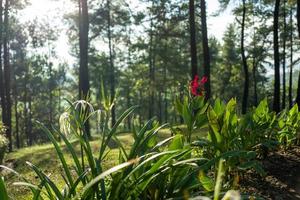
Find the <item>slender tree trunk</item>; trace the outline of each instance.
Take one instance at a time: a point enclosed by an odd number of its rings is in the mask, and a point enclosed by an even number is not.
[[[300,37],[300,0],[297,0],[297,25],[299,37]],[[300,73],[299,71],[298,85],[297,92],[296,102],[300,107]]]
[[[49,108],[49,124],[52,125],[53,123],[53,108],[54,110],[53,105],[54,105],[53,102],[53,98],[52,89],[53,91],[52,84],[53,79],[52,72],[52,66],[50,65],[52,65],[50,62],[49,69],[49,76],[50,74],[49,83],[49,105],[50,103]]]
[[[162,115],[162,93],[160,90],[158,93],[158,118],[160,123],[162,123],[162,118],[163,120]]]
[[[18,149],[20,148],[20,144],[19,129],[19,121],[18,104],[18,95],[17,86],[17,82],[15,74],[15,70],[14,73],[14,84],[13,86],[14,90],[13,88],[14,104],[15,120],[15,133],[16,141],[16,145]]]
[[[246,9],[245,0],[243,0],[243,14],[241,28],[241,49],[243,66],[245,77],[244,84],[244,88],[242,106],[242,113],[245,114],[247,110],[249,87],[249,75],[248,68],[247,59],[245,55],[244,39],[245,37],[245,27]]]
[[[255,55],[253,56],[252,67],[253,80],[254,90],[254,105],[257,106],[258,104],[258,99],[257,84],[257,75],[256,77],[257,71],[257,67]]]
[[[195,19],[195,9],[194,0],[189,0],[189,17],[190,35],[190,43],[191,61],[191,75],[193,79],[198,73],[197,64],[197,53],[196,40],[196,36]]]
[[[139,91],[139,105],[143,105],[143,92],[141,88]],[[143,120],[142,115],[142,109],[144,108],[140,107],[139,110],[139,125],[142,125]]]
[[[62,100],[62,89],[60,85],[58,88],[58,109],[59,113],[62,113],[62,108],[61,104]]]
[[[50,61],[51,56],[51,52],[49,40],[47,41],[48,43],[48,57],[49,63],[48,61],[49,73],[49,78],[48,82],[49,81],[48,85],[49,95],[49,124],[52,125],[53,123],[53,96],[52,91],[53,93],[52,89],[53,91],[52,84],[53,79],[52,70],[52,63]]]
[[[4,78],[3,69],[2,60],[2,56],[3,38],[3,30],[4,32],[3,25],[3,19],[4,18],[0,17],[0,96],[1,100],[2,116],[2,122],[4,122],[6,121],[5,116],[6,118],[6,110],[5,95]],[[3,5],[3,0],[0,0],[0,16],[3,16],[3,8],[2,3]]]
[[[297,0],[297,23],[298,33],[298,37],[300,37],[300,0]],[[296,102],[299,106],[300,104],[300,71],[299,74],[298,81],[297,94],[295,104]]]
[[[28,126],[28,88],[29,72],[29,67],[27,64],[25,67],[25,72],[24,89],[24,97],[23,95],[24,102],[23,113],[24,117],[24,121],[23,132],[25,133],[26,139],[27,139],[26,144],[29,145],[29,141]]]
[[[285,109],[286,105],[286,0],[284,0],[283,13],[283,26],[284,24],[283,31],[283,56],[282,61],[283,79],[283,86],[282,103],[282,109]]]
[[[297,25],[299,37],[300,37],[300,0],[297,0]]]
[[[33,144],[34,139],[32,129],[32,102],[31,91],[28,97],[28,123],[27,121],[28,125],[28,132],[29,146],[32,146]]]
[[[289,107],[292,108],[293,102],[293,98],[292,93],[293,85],[292,87],[293,83],[293,30],[294,32],[293,25],[293,10],[291,7],[290,14],[290,24],[291,28],[290,29],[290,65],[289,82]]]
[[[184,96],[184,83],[180,82],[180,86],[179,91],[180,89],[179,93],[180,95],[180,100],[182,103]],[[182,124],[184,123],[183,117],[181,116],[179,116],[179,123]],[[176,122],[176,117],[175,120]]]
[[[167,68],[165,64],[164,67],[163,73],[164,79],[163,77],[164,81],[164,86],[165,84],[164,91],[164,110],[165,122],[169,121],[168,120],[168,97],[167,99],[168,88],[166,87],[167,83]],[[167,46],[165,46],[165,50],[167,50]]]
[[[130,108],[131,104],[130,92],[130,88],[128,86],[127,91],[127,96],[126,94],[127,98],[127,108]],[[128,130],[131,130],[131,118],[129,117],[127,117],[127,126]]]
[[[205,0],[201,0],[201,22],[202,40],[203,51],[204,67],[204,74],[208,79],[207,83],[205,85],[205,95],[207,101],[211,96],[211,92],[210,75],[210,53],[208,41],[207,27],[206,10],[206,2]]]
[[[155,58],[154,51],[154,39],[153,28],[154,24],[152,16],[151,15],[150,30],[150,35],[149,54],[149,78],[150,82],[149,87],[150,96],[149,103],[149,118],[150,120],[153,116],[154,111],[155,107],[154,105],[155,101],[155,96],[154,98],[155,92],[155,61],[154,56]]]
[[[168,91],[166,88],[164,96],[164,108],[165,112],[164,110],[165,116],[165,123],[169,122],[168,121],[168,101],[167,94],[168,96]]]
[[[258,64],[256,64],[257,62],[256,57],[257,41],[256,43],[257,38],[256,38],[255,21],[256,14],[254,11],[252,14],[253,19],[252,23],[253,29],[253,47],[255,50],[255,52],[253,52],[252,65],[253,84],[254,88],[254,106],[257,106],[258,104],[258,99],[257,82],[257,72]]]
[[[88,99],[90,85],[89,85],[88,64],[88,44],[89,24],[89,20],[88,9],[87,0],[79,0],[79,36],[80,56],[79,79],[79,98],[82,99]],[[87,135],[89,138],[91,137],[90,132],[89,122],[87,121],[85,124],[85,131]]]
[[[278,113],[280,112],[280,62],[279,53],[278,34],[279,15],[280,0],[276,0],[275,4],[274,15],[274,22],[273,29],[274,37],[273,35],[274,42],[273,40],[274,50],[274,65],[275,73],[274,89],[274,93],[273,110]]]
[[[108,19],[107,29],[109,44],[109,51],[110,69],[110,83],[111,83],[110,88],[111,98],[113,104],[115,101],[115,73],[113,55],[112,39],[111,26],[111,11],[110,0],[107,0],[107,21]],[[112,125],[113,127],[116,122],[116,117],[115,108],[115,104],[114,104],[111,110]]]
[[[9,49],[8,44],[9,38],[8,40],[9,35],[9,31],[8,29],[9,27],[8,22],[9,24],[8,18],[9,10],[9,0],[5,0],[4,20],[4,27],[5,29],[3,42],[4,52],[3,56],[4,58],[4,75],[5,89],[6,109],[6,121],[3,123],[5,124],[7,129],[6,134],[7,137],[9,141],[9,150],[11,153],[12,149],[12,126],[11,119],[12,113],[11,115],[12,110],[11,105],[11,72],[9,60]]]

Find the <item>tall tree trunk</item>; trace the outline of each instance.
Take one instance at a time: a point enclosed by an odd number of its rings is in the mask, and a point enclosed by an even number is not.
[[[109,51],[110,69],[110,83],[111,83],[110,88],[111,98],[113,104],[115,101],[115,73],[113,55],[112,39],[111,28],[111,11],[110,0],[107,0],[107,21],[108,19],[107,29],[109,44]],[[111,110],[111,116],[112,120],[111,124],[113,127],[116,122],[115,105],[115,104],[114,104]]]
[[[150,82],[149,87],[150,96],[149,103],[149,117],[147,118],[151,119],[153,117],[155,106],[154,107],[155,101],[154,103],[155,99],[155,63],[154,44],[154,38],[153,27],[154,25],[153,18],[151,15],[150,30],[150,35],[149,54],[149,78]],[[152,5],[153,6],[154,2]]]
[[[9,49],[8,45],[9,29],[9,23],[8,18],[9,10],[9,0],[5,0],[4,20],[4,32],[3,45],[4,55],[3,53],[4,61],[4,73],[5,91],[6,111],[6,119],[4,123],[5,124],[7,129],[6,131],[6,135],[9,141],[9,150],[11,153],[12,149],[12,135],[11,110],[11,73],[9,59]]]
[[[54,110],[53,105],[54,105],[53,102],[53,98],[52,89],[53,91],[52,84],[53,79],[52,72],[52,65],[50,62],[49,67],[49,89],[48,87],[49,91],[49,124],[52,125],[53,123],[53,108]]]
[[[292,108],[293,102],[293,98],[292,93],[293,85],[292,87],[293,83],[293,30],[294,32],[293,25],[293,10],[291,7],[290,14],[290,24],[291,28],[290,29],[290,65],[289,82],[289,107]]]
[[[13,83],[13,89],[14,105],[15,121],[15,133],[16,141],[16,145],[18,149],[20,148],[20,144],[19,127],[19,121],[18,104],[18,99],[17,82],[15,72],[15,67],[13,70],[14,73],[13,74],[14,85]]]
[[[126,91],[127,90],[126,100],[127,98],[127,108],[130,108],[131,104],[130,91],[130,87],[127,87]],[[127,126],[128,130],[131,130],[131,118],[129,117],[127,117]]]
[[[206,2],[205,0],[201,0],[201,22],[202,40],[203,51],[204,67],[204,74],[208,79],[207,83],[205,85],[205,97],[207,101],[211,96],[210,71],[210,53],[208,41],[207,27],[206,10]]]
[[[26,144],[29,145],[29,141],[28,124],[28,88],[29,72],[29,67],[27,64],[25,67],[24,89],[23,102],[24,100],[23,112],[24,120],[23,131],[25,135],[27,140]]]
[[[167,83],[167,68],[165,64],[163,69],[163,71],[164,87],[165,85],[164,90],[164,109],[165,123],[169,122],[168,121],[168,100],[167,96],[168,92],[168,88],[166,87]],[[165,50],[167,50],[167,44],[165,47]]]
[[[1,100],[2,116],[2,122],[4,122],[6,121],[5,116],[6,118],[6,110],[5,95],[4,78],[3,69],[2,60],[2,56],[3,38],[3,30],[4,32],[3,25],[3,19],[4,18],[0,17],[0,96]],[[3,16],[3,8],[2,3],[3,5],[3,0],[0,0],[0,16]]]
[[[168,97],[167,99],[168,94],[168,90],[166,88],[164,95],[164,109],[165,123],[169,122],[168,121]]]
[[[242,106],[242,113],[245,114],[247,110],[248,97],[249,89],[249,75],[248,68],[247,59],[245,55],[244,39],[245,37],[245,27],[246,9],[245,0],[243,0],[243,12],[241,28],[241,49],[243,66],[245,77],[244,84],[244,88]]]
[[[297,0],[297,23],[299,38],[300,36],[300,0]],[[300,107],[300,73],[299,71],[298,85],[297,92],[296,102]]]
[[[195,19],[195,9],[194,0],[189,0],[189,17],[190,35],[190,44],[191,62],[191,75],[193,79],[198,73],[197,66],[197,53],[196,40],[196,36]]]
[[[280,0],[276,0],[275,4],[274,13],[274,18],[273,31],[274,37],[273,35],[274,42],[273,40],[274,50],[274,66],[275,72],[274,91],[273,110],[278,113],[280,112],[280,62],[278,38],[278,30],[279,18],[279,14]]]
[[[28,127],[28,137],[29,141],[28,142],[29,146],[32,146],[34,141],[34,138],[32,130],[32,96],[31,91],[28,97],[28,123],[27,121]]]
[[[300,0],[297,0],[297,25],[299,37],[300,37]]]
[[[252,15],[253,19],[252,23],[253,29],[253,47],[255,50],[255,52],[253,52],[252,65],[253,84],[254,90],[254,106],[257,106],[258,104],[258,99],[257,82],[257,72],[258,64],[255,63],[257,63],[256,56],[257,42],[256,43],[257,38],[256,38],[255,21],[256,13],[253,11]]]
[[[52,70],[52,63],[50,61],[51,55],[51,51],[49,39],[48,38],[47,44],[48,42],[48,62],[49,72],[48,70],[49,74],[48,86],[49,98],[49,121],[50,127],[53,123],[53,96],[52,91],[53,93],[52,89],[53,91],[52,85],[53,87],[52,83],[53,79]]]
[[[253,64],[252,69],[253,78],[254,90],[254,105],[257,106],[258,104],[258,99],[257,84],[257,77],[256,75],[257,71],[257,67],[255,55],[253,57],[252,66]]]
[[[143,111],[141,106],[139,109],[139,125],[142,125],[143,121],[143,117],[142,119],[143,113],[142,114]],[[139,105],[142,105],[143,103],[143,91],[141,88],[139,91],[139,95],[138,93],[139,97]]]
[[[162,114],[162,93],[160,90],[158,93],[158,119],[161,124],[162,122],[162,117],[163,119]]]
[[[79,79],[79,98],[82,99],[88,99],[90,85],[89,85],[88,64],[88,44],[89,24],[89,20],[88,9],[87,0],[79,0],[79,36],[80,56]],[[85,131],[87,135],[89,138],[91,137],[90,132],[89,122],[87,121],[85,124]]]
[[[282,103],[282,109],[285,109],[286,105],[286,31],[286,0],[284,0],[283,13],[283,26],[284,24],[283,31],[283,54],[282,62],[283,78],[283,86]]]

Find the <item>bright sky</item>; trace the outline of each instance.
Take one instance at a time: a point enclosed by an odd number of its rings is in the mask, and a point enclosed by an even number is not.
[[[31,5],[24,9],[22,13],[23,17],[23,22],[37,18],[38,19],[49,20],[53,24],[59,27],[61,33],[58,40],[56,44],[56,50],[58,55],[61,60],[65,60],[69,63],[75,60],[69,53],[68,39],[66,31],[67,29],[63,22],[63,16],[74,9],[74,4],[69,1],[71,0],[30,0]],[[220,16],[214,17],[211,15],[216,14],[219,8],[218,0],[207,0],[208,24],[208,31],[209,35],[213,35],[221,41],[224,32],[228,24],[234,21],[234,19],[229,10],[226,11],[220,14]],[[130,5],[134,7],[138,6],[137,0],[131,0]]]

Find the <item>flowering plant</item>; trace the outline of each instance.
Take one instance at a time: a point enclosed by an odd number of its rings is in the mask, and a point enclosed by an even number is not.
[[[178,97],[175,104],[177,111],[181,116],[186,126],[187,130],[186,132],[182,131],[183,133],[186,137],[187,142],[192,142],[192,137],[191,139],[192,134],[195,129],[203,127],[207,122],[206,112],[208,105],[204,97],[205,92],[204,87],[205,83],[207,82],[208,78],[204,76],[201,80],[200,80],[198,75],[196,75],[189,85],[189,94],[191,95],[185,96],[181,99],[179,98]]]
[[[196,74],[194,78],[191,82],[190,87],[190,91],[192,95],[197,96],[203,96],[204,90],[205,92],[204,87],[205,83],[208,81],[208,77],[204,76],[203,76],[201,80],[199,82],[199,76],[197,75]]]

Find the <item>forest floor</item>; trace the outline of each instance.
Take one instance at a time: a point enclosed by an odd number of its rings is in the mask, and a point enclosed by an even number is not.
[[[300,200],[300,147],[298,146],[285,151],[281,150],[276,151],[269,154],[262,162],[263,167],[267,175],[264,177],[262,177],[257,174],[253,172],[249,172],[242,178],[241,183],[241,192],[249,194],[255,194],[260,197],[264,199],[273,200]]]

